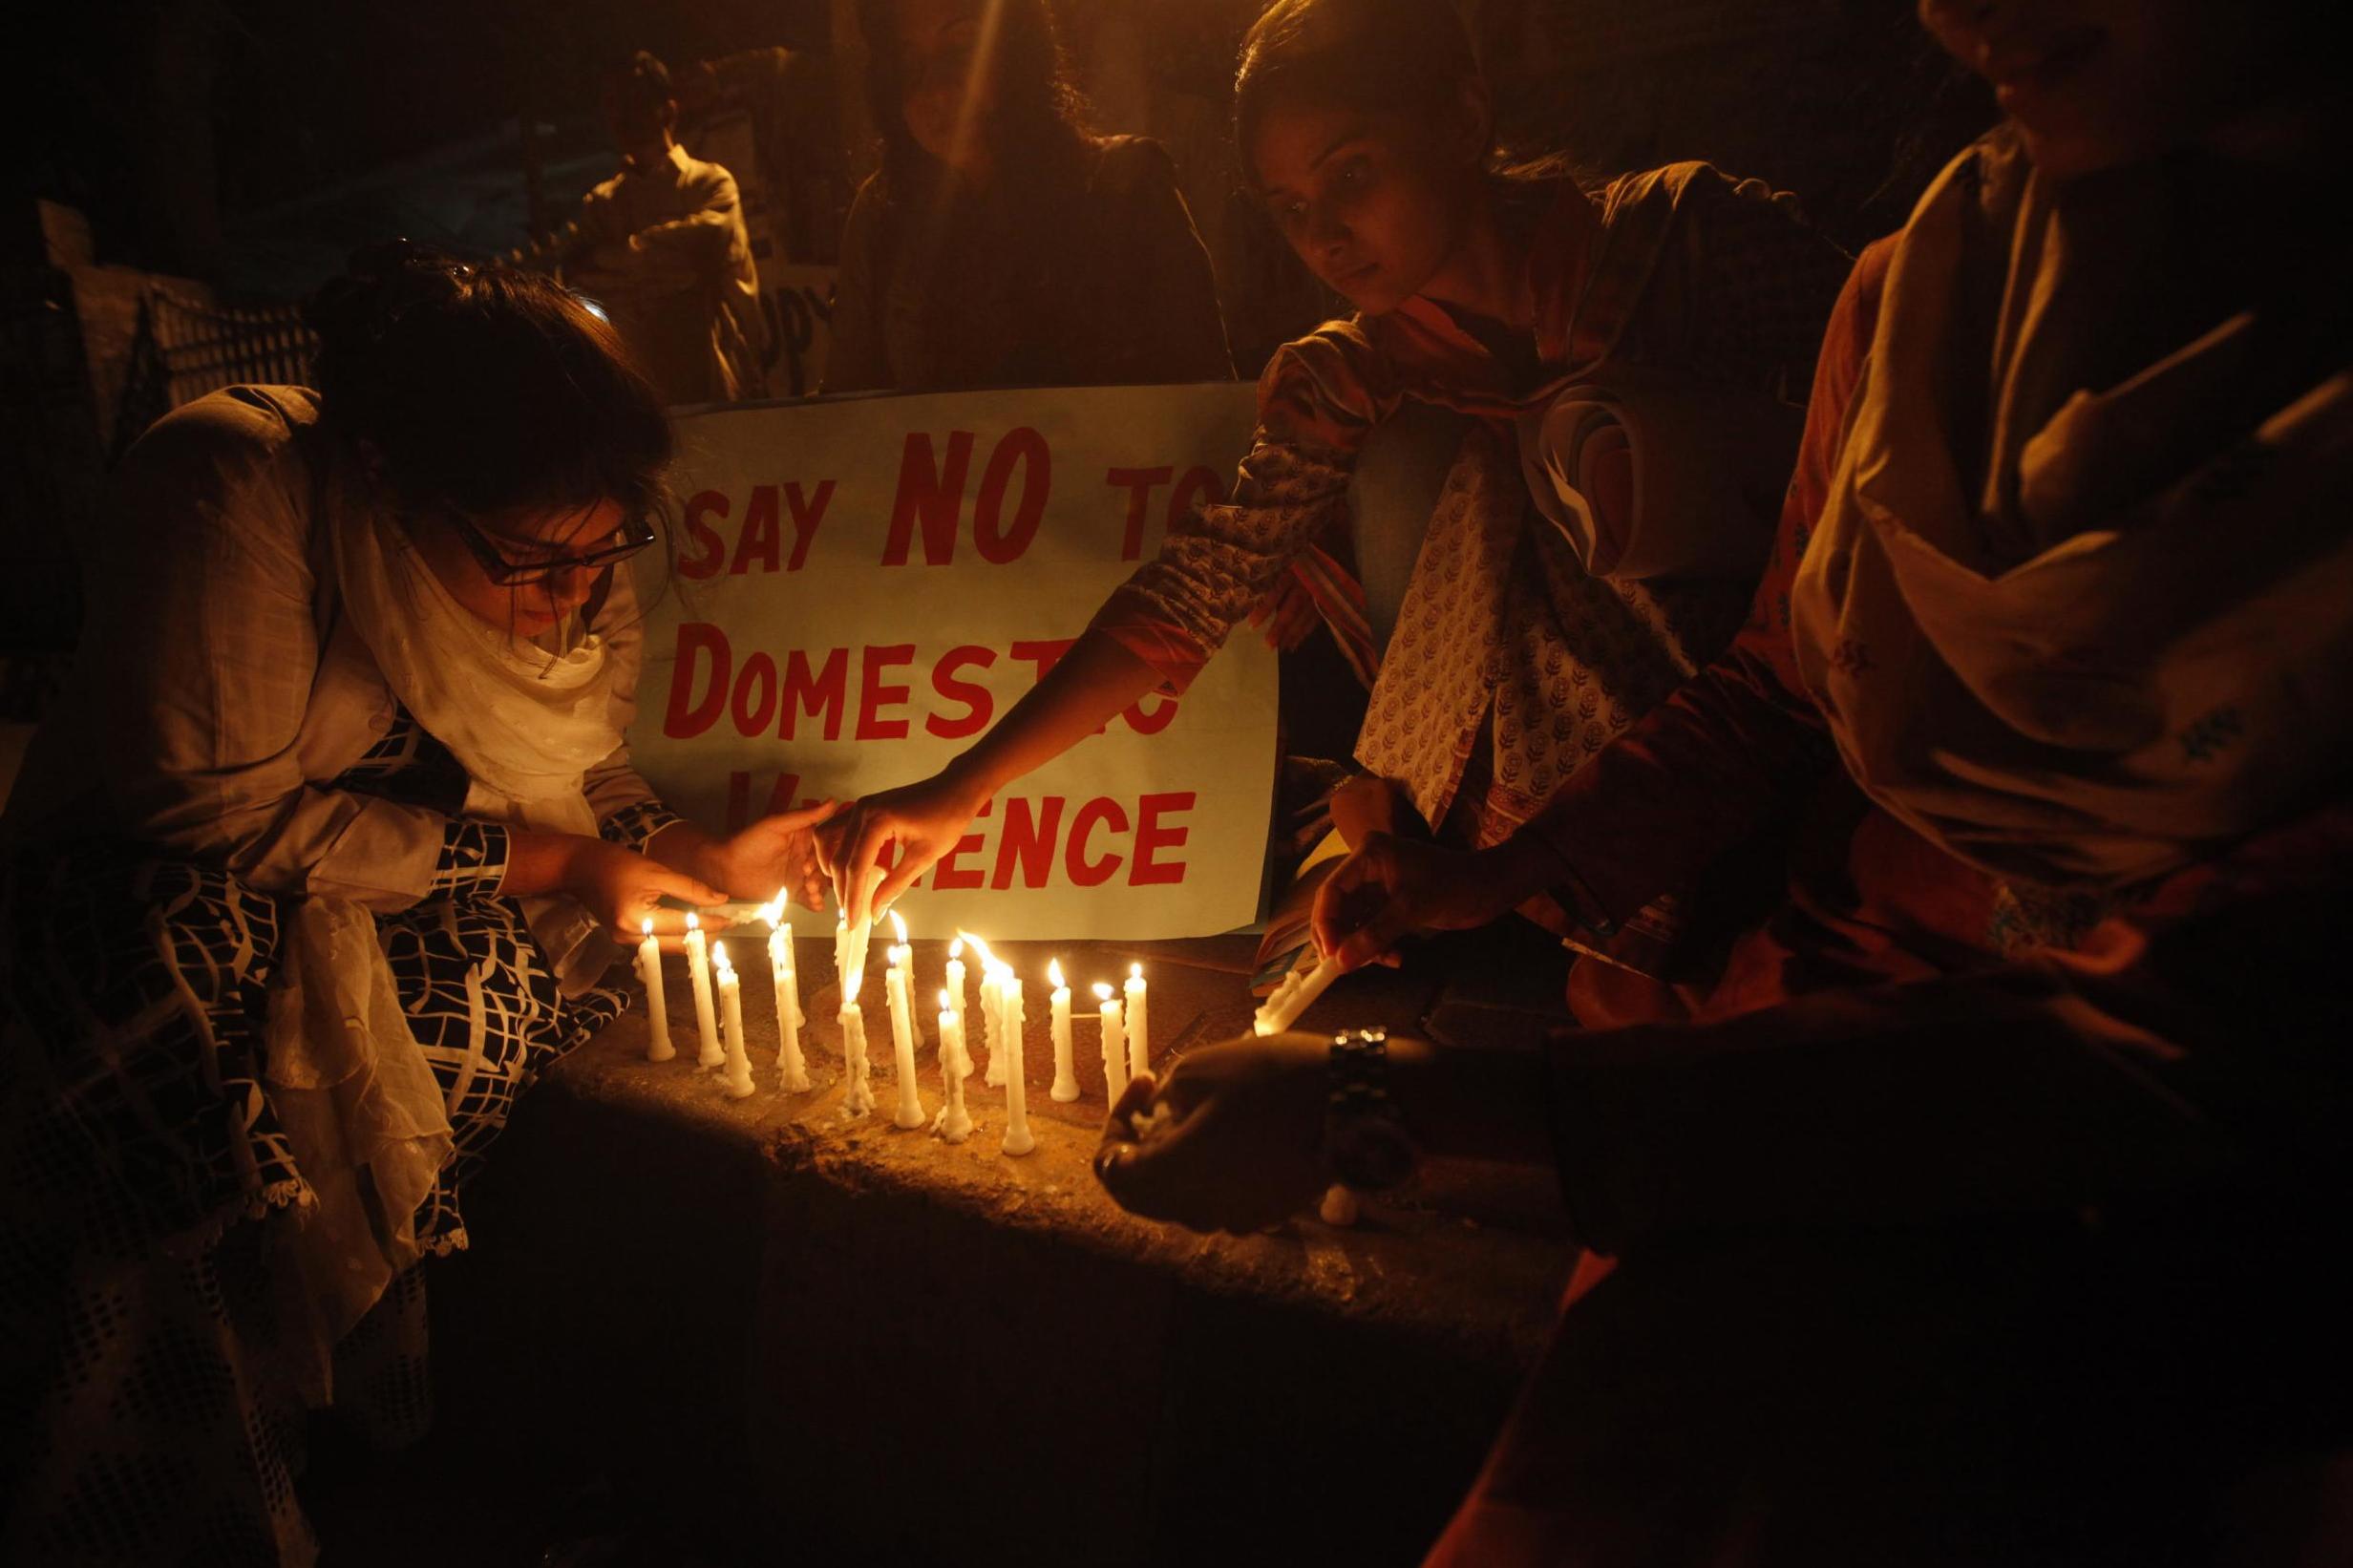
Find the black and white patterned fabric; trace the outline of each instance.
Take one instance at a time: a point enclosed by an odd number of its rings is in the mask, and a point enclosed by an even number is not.
[[[278,906],[219,868],[156,859],[127,845],[83,842],[27,846],[0,863],[0,1559],[14,1564],[308,1563],[316,1552],[291,1486],[300,1466],[305,1400],[283,1356],[266,1261],[270,1229],[304,1194],[301,1174],[270,1107],[264,1070],[265,999],[278,950]],[[513,901],[498,896],[510,847],[503,826],[452,816],[431,899],[376,922],[403,1007],[444,1094],[456,1152],[417,1215],[418,1234],[433,1254],[466,1245],[459,1192],[537,1074],[617,1016],[627,1001],[619,987],[562,996]],[[386,1446],[415,1439],[428,1420],[422,1271],[410,1270],[336,1352],[337,1414]],[[334,785],[454,813],[462,805],[466,776],[447,751],[402,712],[385,737]],[[605,837],[637,848],[675,817],[646,805],[604,824]]]

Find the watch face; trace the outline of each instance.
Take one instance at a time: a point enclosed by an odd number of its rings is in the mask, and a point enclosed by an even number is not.
[[[1334,1141],[1329,1154],[1332,1165],[1343,1185],[1365,1191],[1381,1191],[1400,1184],[1413,1173],[1417,1155],[1403,1132],[1386,1121],[1363,1121],[1349,1128]]]

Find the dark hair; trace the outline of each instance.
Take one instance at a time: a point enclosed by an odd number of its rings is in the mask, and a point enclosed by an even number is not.
[[[1462,83],[1481,75],[1471,39],[1454,7],[1446,0],[1276,0],[1243,37],[1236,78],[1234,106],[1236,148],[1249,171],[1251,138],[1267,109],[1283,98],[1370,113],[1448,114],[1458,101]]]
[[[660,512],[672,435],[658,397],[601,316],[553,279],[501,265],[470,264],[403,243],[358,252],[348,274],[326,285],[307,307],[306,319],[319,340],[313,377],[327,429],[366,454],[395,504],[410,510],[453,509],[473,519],[615,501],[637,516]]]
[[[1077,151],[1087,142],[1086,103],[1075,85],[1046,0],[992,0],[997,31],[991,66],[996,92],[986,134],[1003,168],[1023,173],[1075,175]],[[906,79],[893,0],[859,0],[859,21],[867,48],[866,90],[870,113],[882,141],[882,169],[888,188],[901,195],[922,185],[930,161],[907,130],[902,107]]]
[[[673,92],[670,74],[661,58],[641,49],[609,74],[604,87],[604,106],[608,118],[634,131],[649,131],[668,121]]]

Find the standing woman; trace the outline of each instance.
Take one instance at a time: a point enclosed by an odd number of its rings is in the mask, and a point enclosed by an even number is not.
[[[1849,262],[1766,188],[1692,162],[1623,177],[1591,195],[1570,180],[1514,179],[1493,170],[1490,99],[1460,20],[1443,0],[1280,0],[1245,37],[1236,89],[1236,134],[1248,177],[1300,257],[1357,312],[1279,350],[1260,382],[1259,428],[1227,503],[1202,506],[1105,604],[1083,638],[997,727],[938,775],[865,799],[829,830],[841,894],[857,917],[867,873],[887,842],[901,850],[879,895],[893,898],[943,854],[994,792],[1077,743],[1154,689],[1180,690],[1288,572],[1300,572],[1372,693],[1356,758],[1379,783],[1369,819],[1413,815],[1458,844],[1494,843],[1535,814],[1564,777],[1714,655],[1738,625],[1768,544],[1821,329]],[[1434,513],[1356,542],[1360,568],[1403,585],[1400,597],[1368,615],[1365,593],[1321,560],[1314,541],[1348,515],[1350,474],[1372,431],[1415,404],[1469,416]],[[1549,904],[1530,910],[1564,935],[1572,927]]]
[[[1086,132],[1045,0],[860,0],[859,16],[869,52],[867,92],[882,141],[882,167],[859,189],[847,222],[823,391],[1172,383],[1228,379],[1233,374],[1210,263],[1176,186],[1173,163],[1157,142],[1135,137],[1097,138]]]
[[[129,456],[119,506],[85,563],[92,609],[69,696],[37,738],[0,828],[0,1403],[14,1415],[0,1441],[0,1557],[13,1563],[309,1562],[317,1547],[293,1497],[305,1412],[329,1401],[379,1443],[413,1439],[428,1418],[421,1259],[466,1245],[458,1187],[535,1075],[623,1010],[625,992],[601,985],[620,937],[680,926],[663,896],[699,902],[801,888],[811,815],[773,818],[719,841],[672,817],[632,770],[622,737],[633,710],[641,628],[625,559],[652,543],[671,436],[653,394],[604,324],[549,279],[451,263],[400,245],[375,252],[316,301],[317,388],[233,387],[161,420]]]

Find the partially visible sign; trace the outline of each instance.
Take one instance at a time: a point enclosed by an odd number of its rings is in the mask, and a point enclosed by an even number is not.
[[[855,796],[930,775],[1001,717],[1071,646],[1108,592],[1155,549],[1170,519],[1221,495],[1253,430],[1254,390],[1225,385],[945,394],[714,409],[679,417],[682,526],[668,592],[649,565],[647,649],[631,745],[641,770],[677,809],[716,832],[810,799]],[[1138,939],[1211,935],[1255,919],[1271,802],[1276,742],[1276,661],[1260,638],[1237,637],[1180,698],[1147,695],[1107,729],[1001,795],[900,907],[918,935],[946,936],[962,925],[990,937]]]

